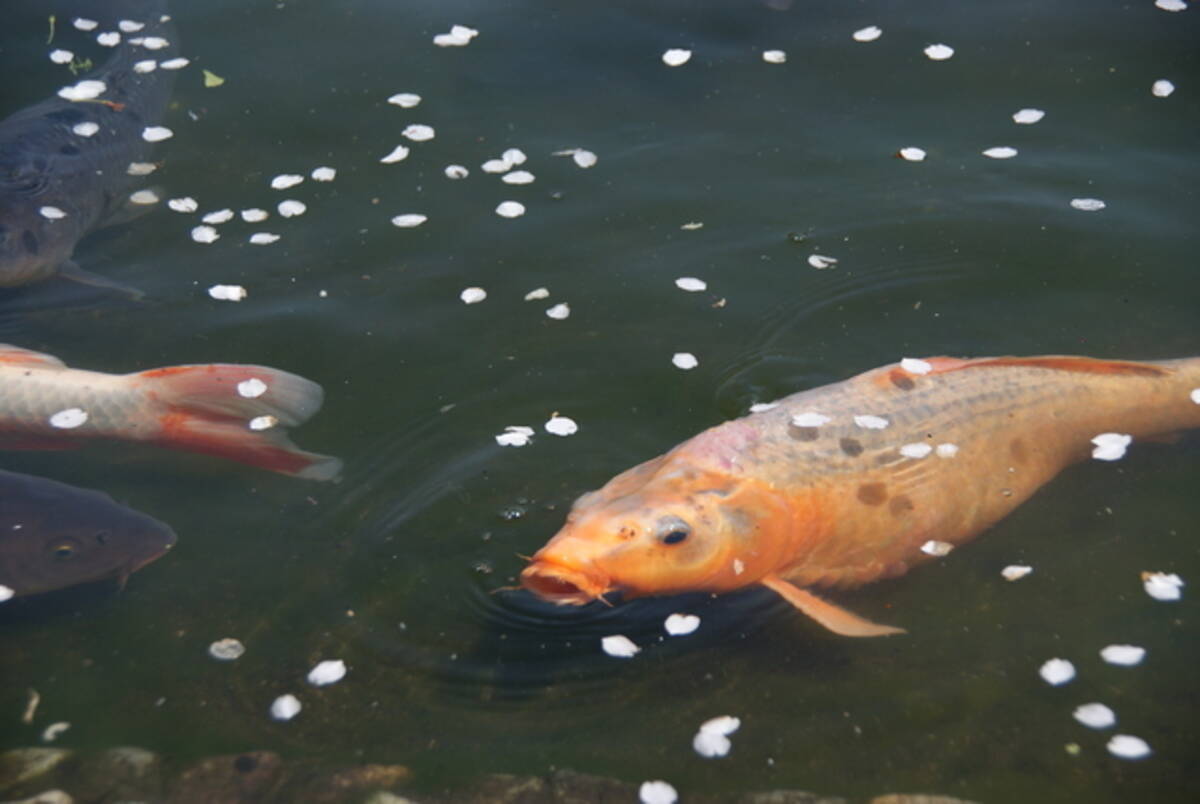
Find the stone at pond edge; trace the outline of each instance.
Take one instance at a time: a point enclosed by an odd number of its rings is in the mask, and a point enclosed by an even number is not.
[[[408,767],[400,765],[365,764],[330,771],[302,772],[291,777],[276,797],[280,801],[301,801],[311,804],[338,804],[342,802],[360,802],[364,793],[390,793],[407,782],[413,775]],[[303,766],[298,763],[293,763],[292,767]]]
[[[870,804],[976,804],[978,803],[952,797],[933,794],[900,794],[896,793],[876,797],[870,800]]]
[[[14,795],[33,795],[35,791],[29,790],[27,783],[32,783],[43,791],[51,785],[41,779],[73,755],[71,750],[52,748],[31,747],[14,749],[0,754],[0,794],[8,794],[24,785],[25,791]]]
[[[123,746],[110,749],[85,757],[79,766],[78,772],[62,784],[80,801],[156,801],[162,799],[163,787],[162,762],[160,757],[153,752],[139,747]]]
[[[4,804],[74,804],[74,799],[68,794],[61,790],[48,790],[32,797],[14,801],[4,802]]]
[[[279,755],[268,751],[255,751],[207,758],[190,766],[170,783],[166,800],[167,804],[232,804],[245,801],[267,800],[280,785],[283,774],[283,763]]]

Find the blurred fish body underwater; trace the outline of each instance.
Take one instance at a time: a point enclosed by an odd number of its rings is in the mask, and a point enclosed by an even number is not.
[[[0,471],[0,584],[10,597],[39,594],[110,578],[123,587],[129,575],[165,554],[176,543],[176,535],[169,526],[147,515],[117,503],[104,493],[82,489],[44,478]]]
[[[156,125],[164,116],[175,78],[175,69],[141,69],[143,63],[156,64],[178,54],[177,32],[161,0],[122,0],[96,5],[93,11],[103,13],[105,25],[101,30],[116,32],[120,18],[141,21],[137,33],[125,33],[104,62],[45,100],[15,112],[0,121],[0,287],[22,285],[60,275],[90,284],[123,289],[123,285],[81,269],[72,259],[78,241],[97,228],[130,220],[150,210],[130,199],[130,191],[146,180],[141,176],[155,168],[149,159]],[[69,62],[75,55],[63,50]],[[48,12],[57,6],[46,3]]]

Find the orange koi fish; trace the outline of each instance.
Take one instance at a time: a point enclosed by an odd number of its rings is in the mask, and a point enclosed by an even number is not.
[[[850,637],[901,633],[902,629],[870,622],[810,592],[808,588],[850,588],[900,574],[929,559],[928,542],[961,545],[998,521],[1068,465],[1090,456],[1109,458],[1091,439],[1112,432],[1140,439],[1200,427],[1200,358],[1144,363],[1061,356],[961,359],[937,357],[884,366],[844,381],[788,396],[771,409],[713,427],[662,455],[624,472],[575,502],[564,526],[521,573],[522,584],[541,598],[561,604],[583,604],[620,590],[626,598],[700,590],[721,593],[761,583],[830,630]]]
[[[69,368],[52,356],[0,343],[0,449],[57,449],[73,447],[88,439],[119,439],[148,442],[165,447],[213,455],[277,472],[317,480],[333,480],[341,471],[340,459],[302,451],[289,440],[281,428],[300,424],[318,411],[324,398],[321,386],[309,380],[274,368],[250,365],[224,364],[171,366],[121,376]]]

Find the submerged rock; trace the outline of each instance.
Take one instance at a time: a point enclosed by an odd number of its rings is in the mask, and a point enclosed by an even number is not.
[[[281,783],[284,770],[282,761],[278,754],[268,751],[253,751],[241,754],[212,757],[199,761],[186,769],[170,783],[166,800],[170,804],[241,804],[252,801],[269,800]]]
[[[906,794],[894,793],[875,797],[871,799],[870,804],[977,804],[977,802],[934,794]]]
[[[280,801],[302,801],[314,804],[339,804],[343,802],[360,802],[366,794],[384,794],[393,798],[378,801],[405,801],[393,795],[394,789],[406,783],[412,776],[410,769],[402,765],[367,764],[338,770],[305,774],[291,779],[276,797]]]
[[[42,780],[73,755],[72,751],[65,749],[34,747],[9,750],[0,755],[0,794],[8,796],[13,795],[29,795],[28,791],[23,793],[14,792],[30,786],[45,789],[50,783]]]
[[[74,799],[64,791],[57,790],[49,790],[32,797],[8,802],[4,802],[4,804],[74,804]]]
[[[109,749],[87,757],[81,763],[70,784],[64,784],[81,801],[156,801],[162,799],[163,789],[162,760],[156,753],[139,747],[124,746]]]

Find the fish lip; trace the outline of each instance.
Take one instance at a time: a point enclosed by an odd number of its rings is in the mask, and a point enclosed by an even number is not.
[[[601,598],[610,588],[607,582],[597,579],[594,573],[589,573],[583,570],[541,560],[537,560],[523,570],[520,577],[523,587],[542,599],[560,605],[583,605]]]

